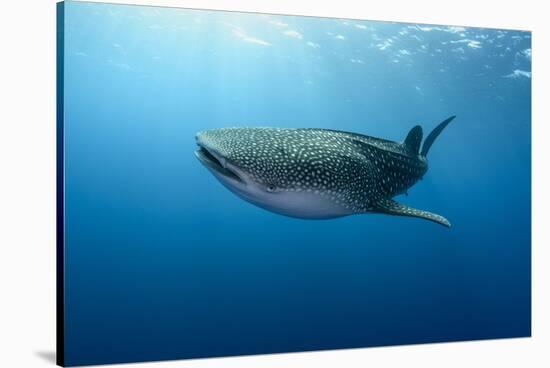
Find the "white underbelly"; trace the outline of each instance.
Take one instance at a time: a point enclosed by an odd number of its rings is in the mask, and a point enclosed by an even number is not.
[[[268,192],[252,185],[244,185],[228,178],[214,171],[212,171],[218,180],[227,188],[232,192],[241,198],[257,206],[276,213],[292,217],[308,219],[326,219],[345,216],[355,213],[342,205],[337,203],[329,197],[324,195],[305,191],[290,191]]]
[[[269,193],[259,196],[249,196],[244,193],[234,192],[247,201],[267,210],[280,214],[293,217],[308,219],[326,219],[350,215],[353,212],[327,197],[322,195],[309,192],[289,192]]]

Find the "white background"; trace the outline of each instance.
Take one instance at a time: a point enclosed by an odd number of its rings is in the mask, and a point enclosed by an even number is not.
[[[0,367],[45,367],[53,365],[55,342],[55,0],[20,1],[13,0],[0,4],[0,283]],[[411,1],[364,1],[342,0],[328,2],[287,0],[137,1],[131,3],[340,17],[533,30],[533,334],[532,338],[347,350],[312,353],[301,353],[141,364],[145,367],[331,367],[335,366],[356,367],[374,366],[379,367],[462,367],[466,366],[531,367],[550,367],[549,299],[548,295],[550,232],[549,216],[548,171],[550,164],[549,113],[550,97],[549,22],[542,1],[482,1],[478,0],[442,1],[417,0]]]

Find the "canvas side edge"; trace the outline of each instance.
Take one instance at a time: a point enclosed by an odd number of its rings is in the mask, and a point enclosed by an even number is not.
[[[65,333],[64,292],[65,285],[64,280],[64,248],[65,244],[64,229],[65,231],[64,223],[65,219],[64,212],[64,103],[64,37],[65,29],[64,25],[65,11],[65,5],[63,1],[56,4],[56,365],[65,366],[65,341],[64,337]]]

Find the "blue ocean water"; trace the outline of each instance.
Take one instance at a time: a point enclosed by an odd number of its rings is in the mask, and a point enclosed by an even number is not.
[[[443,26],[86,3],[65,2],[64,102],[65,160],[65,361],[68,365],[263,353],[530,336],[531,116],[531,43],[530,32]],[[414,125],[421,124],[426,133],[450,115],[458,115],[430,149],[428,174],[405,195],[395,199],[414,207],[440,213],[453,223],[450,229],[419,219],[378,215],[359,215],[330,220],[300,220],[271,213],[243,201],[224,188],[194,157],[196,131],[231,126],[315,127],[344,130],[400,141]]]

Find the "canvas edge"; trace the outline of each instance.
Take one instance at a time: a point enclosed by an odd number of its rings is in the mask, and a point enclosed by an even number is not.
[[[65,343],[64,334],[65,330],[64,299],[64,289],[65,285],[64,280],[64,214],[64,40],[64,27],[65,5],[63,1],[56,4],[56,364],[60,366],[65,366]]]
[[[56,161],[56,319],[56,364],[63,367],[73,366],[72,362],[67,365],[65,361],[65,299],[64,295],[65,285],[64,279],[65,269],[65,222],[64,199],[65,195],[64,186],[65,153],[64,148],[64,85],[65,11],[65,1],[58,1],[56,5]],[[287,354],[346,350],[367,349],[386,347],[411,346],[429,344],[452,343],[502,340],[524,338],[532,338],[532,309],[531,307],[529,333],[525,335],[467,339],[469,340],[447,340],[427,342],[391,344],[366,346],[325,348],[310,350],[293,350],[223,355],[209,355],[205,356],[142,360],[118,361],[76,364],[77,366],[121,364],[129,364],[151,362],[193,361],[197,360],[209,359]],[[280,16],[310,17],[315,18],[352,20],[384,23],[393,21],[372,19],[352,18],[345,18],[287,13],[269,13],[241,10],[233,10],[214,8],[202,8],[179,6],[173,6],[124,2],[77,0],[70,0],[69,3],[85,3],[104,4],[120,6],[130,6],[177,9],[182,10],[220,12],[250,14],[262,14]],[[465,26],[469,28],[503,30],[529,33],[533,37],[533,31],[526,29],[514,29],[472,26]],[[395,23],[444,26],[439,23],[431,23],[396,21]],[[532,294],[530,289],[530,297],[532,306]],[[532,241],[529,247],[532,254]],[[532,156],[530,163],[532,167]],[[531,116],[531,125],[533,120]],[[533,110],[531,106],[531,114]]]
[[[448,23],[432,21],[400,20],[395,21],[390,19],[354,17],[342,17],[328,14],[307,14],[303,12],[263,11],[250,10],[234,6],[230,8],[220,6],[208,7],[199,7],[190,5],[176,4],[166,0],[65,0],[74,3],[85,3],[110,5],[133,6],[139,6],[157,8],[163,8],[200,11],[225,12],[231,13],[254,14],[261,14],[271,16],[284,16],[295,17],[318,18],[337,20],[360,21],[387,23],[412,24],[430,26],[441,26],[460,27],[491,30],[498,30],[524,32],[528,32],[532,34],[532,28],[527,28],[515,27],[511,28],[494,26],[468,25],[458,22],[454,22]]]

